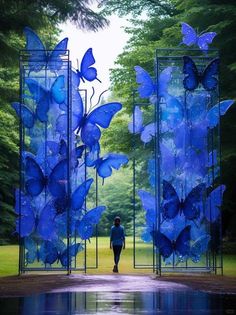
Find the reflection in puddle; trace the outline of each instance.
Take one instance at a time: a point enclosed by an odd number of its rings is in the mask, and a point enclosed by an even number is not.
[[[215,295],[192,290],[180,291],[174,291],[166,292],[132,292],[128,293],[118,292],[77,292],[49,293],[24,297],[4,298],[0,298],[0,314],[3,315],[41,315],[45,314],[56,315],[97,314],[169,314],[177,315],[225,314],[236,314],[236,300],[234,295]]]

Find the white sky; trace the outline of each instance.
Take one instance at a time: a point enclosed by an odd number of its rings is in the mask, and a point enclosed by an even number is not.
[[[92,32],[84,31],[77,29],[74,25],[69,22],[61,25],[62,32],[60,36],[60,40],[67,36],[69,39],[68,48],[70,51],[70,58],[72,61],[73,66],[77,68],[77,58],[80,63],[84,54],[88,48],[92,47],[94,56],[96,61],[95,66],[98,72],[98,78],[102,81],[102,85],[97,81],[89,84],[89,86],[94,86],[98,92],[109,88],[110,83],[109,78],[109,69],[114,67],[114,63],[119,53],[121,53],[129,37],[129,35],[125,33],[123,27],[129,25],[128,21],[122,18],[115,16],[109,18],[110,22],[110,26],[104,29],[97,32]]]

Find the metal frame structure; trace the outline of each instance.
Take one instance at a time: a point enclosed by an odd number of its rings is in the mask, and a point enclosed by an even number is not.
[[[147,209],[143,210],[137,193],[140,188],[140,183],[137,179],[140,174],[140,165],[146,169],[142,175],[142,179],[149,176],[146,163],[147,159],[147,149],[150,156],[154,156],[155,164],[152,169],[155,174],[155,186],[151,190],[155,198],[155,203],[156,219],[153,223],[153,230],[162,231],[163,218],[161,209],[163,204],[163,189],[162,185],[163,179],[167,180],[163,171],[163,159],[161,147],[163,138],[174,141],[167,133],[163,137],[162,130],[162,107],[165,100],[157,95],[155,105],[153,102],[144,104],[134,91],[133,102],[133,106],[145,106],[144,115],[148,111],[147,106],[153,106],[154,110],[153,117],[153,121],[156,125],[156,135],[149,145],[141,146],[136,134],[133,135],[133,205],[134,224],[133,226],[134,232],[133,238],[134,250],[134,268],[144,268],[151,269],[155,272],[160,275],[164,272],[179,272],[183,273],[202,272],[210,272],[223,274],[222,241],[222,228],[221,215],[217,223],[207,222],[202,218],[203,225],[202,230],[211,237],[207,252],[202,255],[198,262],[193,263],[190,258],[186,259],[182,262],[178,261],[174,254],[171,262],[166,265],[158,249],[155,245],[153,239],[150,239],[148,243],[144,244],[137,230],[137,222],[141,222],[145,230],[145,223],[143,219]],[[155,59],[155,80],[157,87],[159,83],[159,75],[161,71],[167,67],[171,66],[173,70],[171,83],[168,87],[168,92],[182,100],[185,107],[184,112],[184,118],[186,122],[191,124],[190,118],[186,115],[189,97],[193,97],[204,90],[201,86],[192,92],[185,91],[183,87],[183,82],[184,76],[182,73],[184,55],[190,56],[195,62],[200,72],[203,71],[208,63],[218,56],[218,51],[213,49],[209,50],[207,55],[203,55],[199,49],[181,49],[157,49]],[[207,189],[205,193],[205,200],[203,206],[203,214],[206,206],[206,200],[209,188],[215,187],[221,183],[221,170],[220,121],[218,127],[213,129],[208,129],[207,136],[207,154],[216,150],[217,154],[217,163],[212,165],[207,176],[212,178],[212,182]],[[220,101],[219,88],[211,92],[207,92],[207,111]],[[143,264],[144,258],[138,255],[139,248],[145,251],[146,257],[150,258]],[[149,190],[147,183],[144,180],[141,184],[142,188]],[[191,184],[184,182],[183,187],[189,186]],[[135,118],[133,115],[133,123],[135,127]],[[190,178],[185,178],[185,182],[191,180]],[[198,180],[204,182],[204,177]],[[187,222],[193,226],[194,222]],[[187,192],[183,192],[184,196],[186,197]],[[143,157],[139,157],[143,154]]]
[[[59,77],[58,76],[63,75],[65,79],[65,88],[66,97],[63,108],[58,104],[52,104],[52,109],[50,108],[48,114],[50,117],[49,122],[43,123],[37,120],[32,128],[26,128],[21,118],[19,127],[20,143],[20,158],[19,163],[20,167],[19,178],[19,258],[19,274],[32,271],[63,271],[69,274],[73,271],[82,271],[86,272],[87,269],[93,269],[98,267],[98,251],[97,228],[95,238],[96,236],[95,244],[89,245],[90,249],[94,248],[94,261],[87,262],[87,251],[88,247],[87,240],[81,240],[80,244],[84,247],[83,251],[78,253],[74,258],[69,249],[71,245],[78,242],[78,235],[71,235],[71,226],[72,218],[70,206],[66,206],[66,236],[60,238],[60,242],[64,243],[66,247],[67,262],[66,266],[60,265],[59,260],[52,265],[42,265],[36,256],[32,263],[27,262],[27,249],[26,242],[27,237],[20,237],[21,233],[21,219],[24,215],[22,208],[23,196],[25,192],[25,159],[27,154],[36,154],[43,142],[45,146],[42,169],[44,169],[45,178],[48,178],[48,157],[47,146],[48,140],[60,142],[60,136],[56,131],[56,122],[55,118],[62,114],[66,115],[66,133],[63,138],[67,146],[65,159],[67,164],[66,192],[68,200],[70,200],[71,194],[75,187],[82,183],[78,181],[78,173],[83,169],[74,171],[71,162],[72,164],[73,139],[72,121],[73,109],[71,66],[69,51],[63,52],[61,59],[62,64],[60,70],[53,72],[45,66],[39,71],[31,71],[29,65],[29,56],[34,56],[35,51],[22,50],[19,57],[20,77],[20,111],[19,116],[22,117],[23,110],[23,106],[27,105],[34,114],[36,108],[35,101],[32,100],[27,89],[27,80],[37,80],[44,88],[49,90],[47,97],[52,98],[50,90],[52,86],[52,81]],[[32,198],[32,202],[36,207],[40,202],[42,208],[50,201],[51,196],[46,189],[40,195]],[[90,195],[86,196],[85,207],[85,213],[87,210],[87,202],[94,202],[97,206],[98,194],[98,188],[97,173],[91,175],[95,178],[95,200],[91,201]],[[32,237],[32,242],[38,251],[43,241],[40,236],[34,233]],[[84,175],[79,174],[86,180],[88,172],[86,163],[82,163],[84,166]],[[87,110],[87,91],[83,90],[84,95],[85,113]],[[39,219],[42,209],[35,213],[35,222]],[[52,52],[50,51],[43,51],[48,55]],[[87,158],[85,150],[83,159]],[[36,60],[39,64],[41,60]]]

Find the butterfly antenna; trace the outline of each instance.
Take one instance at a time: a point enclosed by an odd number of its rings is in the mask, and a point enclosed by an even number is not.
[[[97,104],[92,107],[95,107],[100,103],[102,95],[108,91],[108,89],[104,90],[100,95],[97,103],[95,103]]]
[[[95,90],[93,86],[92,88],[92,92],[93,91],[91,96],[90,99],[90,107],[92,110],[92,100],[95,94]]]
[[[97,78],[96,78],[97,81],[101,83],[103,82],[99,79]]]
[[[104,185],[104,183],[105,179],[103,177],[102,181],[102,185]]]

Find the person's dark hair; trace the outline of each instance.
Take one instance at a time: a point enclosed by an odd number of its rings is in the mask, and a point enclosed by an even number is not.
[[[117,215],[114,219],[114,221],[118,221],[116,220],[121,221],[120,217],[118,216]]]

